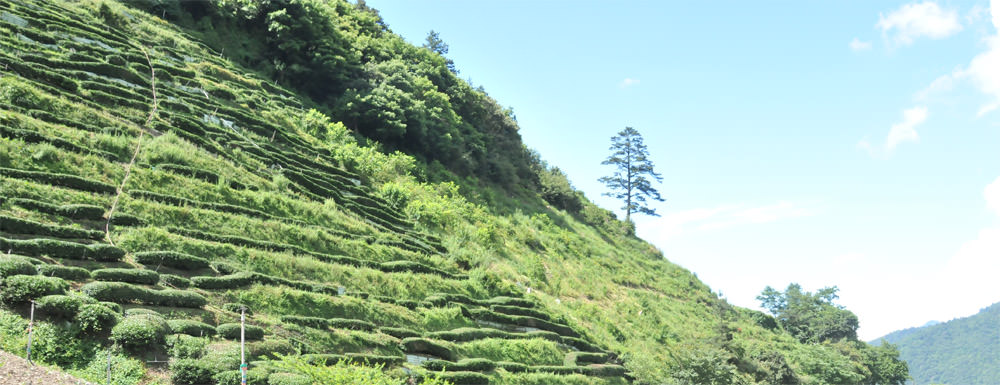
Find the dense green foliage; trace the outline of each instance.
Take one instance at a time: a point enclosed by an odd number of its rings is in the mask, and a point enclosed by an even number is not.
[[[253,382],[307,384],[312,375],[404,383],[409,375],[433,384],[436,377],[416,361],[438,358],[464,365],[440,375],[455,383],[615,385],[625,384],[736,383],[746,384],[860,382],[876,378],[863,360],[892,356],[890,351],[869,351],[851,341],[803,343],[770,316],[729,306],[689,272],[666,261],[657,249],[632,236],[632,228],[573,189],[563,174],[523,147],[511,112],[456,76],[442,55],[444,42],[431,40],[426,48],[409,45],[388,29],[372,8],[337,0],[181,2],[167,1],[60,0],[41,2],[0,2],[0,62],[5,64],[0,83],[0,218],[15,218],[0,231],[0,248],[22,256],[2,258],[4,303],[0,313],[0,349],[21,353],[26,342],[26,300],[59,294],[46,306],[61,317],[38,317],[35,359],[94,377],[109,348],[122,371],[119,384],[231,382],[241,354],[233,332],[244,307],[254,341],[247,347]],[[310,367],[286,367],[264,360],[278,352]],[[167,358],[171,365],[152,370],[143,363]],[[329,374],[309,359],[323,360],[341,374]],[[385,365],[361,370],[349,362]]]
[[[899,356],[908,364],[914,384],[988,384],[1000,381],[1000,337],[1000,330],[997,326],[1000,319],[1000,302],[983,309],[975,315],[929,326],[907,329],[891,333],[879,339],[898,346]]]

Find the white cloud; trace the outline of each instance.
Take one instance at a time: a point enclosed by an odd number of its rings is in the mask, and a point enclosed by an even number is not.
[[[892,125],[889,132],[886,144],[886,149],[891,152],[900,143],[904,141],[915,141],[920,140],[915,128],[926,120],[928,112],[926,107],[918,106],[903,111],[903,121]]]
[[[870,50],[872,47],[872,43],[867,41],[862,41],[855,37],[848,45],[851,50],[857,52]]]
[[[624,88],[637,85],[640,84],[640,80],[636,78],[625,78],[620,82],[619,86],[620,88]]]
[[[981,116],[1000,107],[1000,33],[987,39],[988,49],[973,58],[968,68],[956,72],[955,77],[968,79],[983,93],[993,98],[980,107],[977,115]],[[993,18],[995,23],[1000,22],[997,19],[1000,13],[1000,0],[993,0]]]
[[[926,1],[927,2],[906,4],[886,15],[881,14],[876,26],[882,30],[884,36],[891,38],[896,44],[903,45],[912,44],[916,38],[924,37],[939,39],[950,36],[962,30],[957,11],[943,9],[934,2]]]

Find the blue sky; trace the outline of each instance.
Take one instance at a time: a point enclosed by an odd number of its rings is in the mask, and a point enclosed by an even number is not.
[[[573,184],[605,208],[617,208],[621,204],[599,195],[606,190],[596,180],[611,170],[598,166],[608,153],[609,138],[627,125],[640,130],[664,182],[658,187],[668,201],[655,206],[662,217],[636,217],[639,235],[658,246],[670,260],[689,269],[735,304],[757,308],[756,296],[766,285],[781,288],[794,281],[811,290],[836,284],[841,290],[841,303],[859,315],[862,339],[874,338],[897,329],[968,315],[1000,300],[1000,64],[1000,1],[698,2],[620,1],[445,1],[369,0],[393,30],[418,45],[432,28],[450,45],[450,56],[463,76],[515,111],[526,143],[568,174]]]

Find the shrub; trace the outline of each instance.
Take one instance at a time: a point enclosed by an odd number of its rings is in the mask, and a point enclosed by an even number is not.
[[[161,265],[178,269],[187,270],[192,270],[209,267],[209,263],[207,259],[183,253],[170,251],[152,251],[150,252],[143,252],[132,254],[137,262],[146,265]]]
[[[438,342],[423,338],[415,337],[408,338],[404,338],[400,343],[400,346],[403,351],[407,353],[416,353],[427,354],[449,360],[454,360],[455,354],[449,345],[449,344]]]
[[[332,318],[328,320],[330,326],[337,329],[345,329],[366,331],[370,331],[375,330],[376,327],[373,323],[361,320],[353,319]]]
[[[126,214],[120,213],[116,213],[110,220],[111,224],[118,226],[139,226],[144,223],[141,219],[133,215]]]
[[[36,300],[36,312],[40,316],[64,319],[72,319],[77,313],[83,301],[78,297],[63,295],[47,295]]]
[[[170,363],[171,379],[171,383],[178,385],[203,385],[213,383],[213,374],[215,371],[209,364],[202,360],[194,359],[180,359]]]
[[[5,168],[0,167],[0,174],[9,177],[22,179],[74,189],[99,193],[113,194],[117,191],[116,187],[106,183],[91,180],[72,175],[55,173],[32,171],[21,170]]]
[[[20,198],[12,198],[11,202],[24,208],[44,213],[66,217],[72,219],[101,220],[105,212],[105,208],[100,206],[81,204],[56,205],[44,202]]]
[[[47,295],[62,294],[68,289],[69,285],[61,278],[30,275],[16,275],[7,277],[0,281],[0,298],[4,303],[11,304],[23,303],[33,299],[42,297]]]
[[[227,339],[234,339],[238,340],[240,337],[240,323],[224,323],[226,324],[221,324],[216,327],[217,334],[221,337]],[[246,340],[261,340],[264,335],[264,329],[258,326],[252,325],[245,325],[244,332],[245,330],[244,336]]]
[[[108,330],[117,324],[120,318],[118,314],[114,310],[102,303],[103,304],[82,304],[76,314],[75,321],[78,328],[84,333],[97,334]]]
[[[389,327],[382,327],[378,330],[385,334],[401,339],[412,337],[419,337],[420,334],[412,330],[407,329],[403,328]]]
[[[242,379],[242,375],[240,370],[228,370],[219,372],[212,376],[215,383],[220,385],[227,384],[240,384]],[[268,385],[268,373],[262,370],[250,369],[247,372],[247,385]]]
[[[447,371],[470,371],[483,372],[493,370],[496,366],[493,361],[481,358],[473,358],[469,359],[464,359],[457,362],[453,362],[442,360],[423,361],[422,366],[426,369],[436,372],[444,370]]]
[[[309,377],[301,374],[289,373],[271,373],[267,379],[269,385],[313,385],[314,383]]]
[[[387,367],[402,364],[405,360],[403,356],[390,356],[376,355],[361,353],[345,353],[344,358],[354,363],[369,366],[380,366]]]
[[[167,321],[169,327],[172,333],[177,334],[184,334],[197,337],[214,335],[216,331],[215,327],[202,322],[191,320],[179,319],[177,320],[171,320]]]
[[[0,280],[4,277],[16,275],[35,275],[37,271],[36,267],[30,262],[29,258],[15,255],[0,254]]]
[[[91,272],[85,269],[78,267],[66,266],[49,264],[39,265],[37,270],[40,275],[60,278],[71,281],[83,281],[91,278]]]
[[[81,292],[93,298],[103,301],[122,303],[137,302],[148,305],[198,308],[206,304],[207,300],[199,294],[189,291],[169,289],[159,290],[153,290],[121,282],[102,282],[90,282],[80,288]]]
[[[588,365],[590,366],[582,367],[580,373],[591,376],[606,377],[622,377],[626,375],[626,367],[619,365]]]
[[[203,289],[233,289],[251,285],[254,281],[253,274],[246,272],[239,272],[239,273],[218,277],[211,277],[203,276],[193,277],[191,280],[194,286]]]
[[[287,323],[291,323],[299,325],[304,326],[320,329],[324,329],[330,324],[328,320],[323,318],[316,317],[298,316],[286,315],[281,317],[281,321]]]
[[[238,303],[227,303],[222,305],[222,309],[232,312],[236,313],[240,313],[241,309],[245,309],[245,314],[249,316],[253,314],[252,309],[248,306]]]
[[[203,354],[210,341],[208,337],[195,337],[188,335],[181,334],[177,334],[167,340],[170,346],[169,350],[171,357],[178,358],[200,358]],[[176,329],[172,332],[176,333]]]
[[[448,331],[432,332],[427,334],[428,337],[453,342],[464,342],[487,338],[502,338],[509,339],[514,337],[511,333],[496,329],[488,328],[460,328]]]
[[[147,314],[134,314],[126,317],[111,329],[111,339],[129,349],[150,348],[154,345],[159,345],[164,343],[165,337],[169,332],[169,326],[163,318],[155,315]]]
[[[111,310],[117,314],[121,314],[123,313],[123,309],[122,305],[117,303],[111,302],[98,302],[99,304],[104,306]]]
[[[95,270],[91,272],[93,279],[100,281],[106,281],[123,282],[140,284],[153,285],[159,282],[159,274],[154,271],[137,269],[121,268],[108,268]]]
[[[529,367],[528,365],[522,363],[505,361],[495,363],[496,368],[500,368],[507,371],[511,373],[523,373],[528,371]]]
[[[176,275],[168,274],[160,274],[159,278],[162,285],[174,287],[180,289],[185,289],[191,286],[192,282],[190,279]]]
[[[117,247],[105,244],[94,244],[88,246],[86,256],[90,259],[97,261],[108,262],[116,262],[121,261],[125,255],[125,251]]]
[[[247,353],[250,358],[272,358],[277,354],[284,355],[295,354],[297,351],[290,341],[283,339],[269,339],[261,341],[253,342],[247,345]]]
[[[451,383],[454,385],[489,385],[489,377],[481,373],[475,372],[459,371],[457,372],[449,372],[441,373],[438,378]]]
[[[508,315],[527,316],[549,321],[550,319],[549,314],[536,310],[522,307],[501,305],[491,305],[490,308],[492,311]]]
[[[126,317],[134,315],[151,315],[160,317],[164,317],[162,314],[154,310],[142,308],[131,308],[124,311]]]
[[[564,363],[565,366],[572,366],[577,365],[582,366],[588,364],[598,364],[607,362],[608,358],[608,355],[603,353],[579,352],[571,352],[566,355],[566,359]]]
[[[55,225],[50,225],[14,217],[4,215],[0,215],[0,230],[12,234],[28,234],[40,236],[49,236],[63,238],[102,239],[104,235],[102,231],[79,229],[70,227]]]
[[[489,304],[494,305],[511,306],[525,308],[534,308],[534,302],[523,298],[507,297],[501,296],[492,298],[486,301]]]

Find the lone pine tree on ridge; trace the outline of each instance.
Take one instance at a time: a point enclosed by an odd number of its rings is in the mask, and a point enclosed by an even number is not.
[[[614,152],[600,164],[617,166],[615,172],[610,176],[601,177],[599,181],[605,184],[611,191],[602,194],[624,200],[625,204],[622,208],[626,215],[626,222],[631,222],[630,217],[633,212],[654,216],[659,216],[654,209],[647,206],[647,198],[657,201],[664,201],[659,192],[653,188],[648,176],[661,183],[663,177],[654,171],[654,165],[648,158],[648,151],[639,132],[631,127],[627,127],[611,138],[612,143],[609,149]]]

